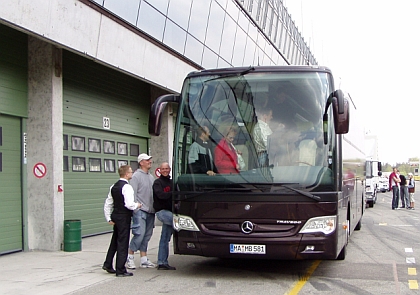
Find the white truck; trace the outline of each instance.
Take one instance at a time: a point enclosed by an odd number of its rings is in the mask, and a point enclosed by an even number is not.
[[[379,186],[380,181],[380,177],[382,174],[382,167],[381,162],[380,162],[376,160],[368,159],[366,160],[365,179],[365,183],[364,181],[365,187],[365,195],[366,203],[369,207],[373,207],[377,200],[377,194]]]

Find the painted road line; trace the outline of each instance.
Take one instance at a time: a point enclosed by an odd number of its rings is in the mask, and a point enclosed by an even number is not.
[[[317,260],[315,261],[314,261],[307,271],[299,280],[299,281],[294,284],[289,292],[285,293],[285,295],[297,295],[309,279],[310,277],[319,265],[321,262],[321,260]]]
[[[411,264],[415,264],[416,262],[414,257],[406,257],[406,263]]]
[[[413,249],[411,248],[405,248],[405,252],[408,253],[412,253],[413,251]]]
[[[411,289],[419,289],[418,283],[417,280],[409,280],[408,282],[410,290]]]
[[[414,275],[412,276],[417,275],[416,268],[408,268],[408,275]]]

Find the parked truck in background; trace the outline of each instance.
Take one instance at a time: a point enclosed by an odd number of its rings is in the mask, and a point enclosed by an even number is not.
[[[373,207],[377,200],[377,194],[380,184],[380,177],[382,174],[382,167],[381,162],[374,160],[370,159],[366,159],[366,164],[365,172],[366,170],[365,181],[365,195],[366,203],[369,207]]]

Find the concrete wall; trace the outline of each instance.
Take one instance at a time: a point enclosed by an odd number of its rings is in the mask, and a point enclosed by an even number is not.
[[[46,39],[109,65],[130,73],[154,84],[172,91],[179,92],[184,78],[186,74],[196,69],[159,47],[77,0],[6,0],[0,11],[0,22],[15,26],[24,31]]]
[[[27,154],[28,163],[27,187],[28,195],[27,200],[28,222],[28,249],[56,250],[60,249],[63,238],[64,204],[64,194],[58,190],[59,185],[63,185],[63,137],[62,110],[63,106],[62,89],[61,58],[61,50],[48,43],[32,37],[28,41],[28,97]],[[41,173],[35,173],[37,169]]]

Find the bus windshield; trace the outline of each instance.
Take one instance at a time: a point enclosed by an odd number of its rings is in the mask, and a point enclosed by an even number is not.
[[[175,159],[176,166],[173,177],[179,191],[201,191],[222,189],[236,191],[243,190],[283,194],[314,191],[332,191],[334,183],[333,149],[335,145],[334,128],[329,127],[328,136],[328,143],[324,145],[323,114],[328,96],[333,90],[330,74],[322,71],[290,72],[256,72],[249,71],[233,75],[229,74],[214,73],[190,75],[184,82],[177,120]],[[329,112],[330,121],[332,116]]]

